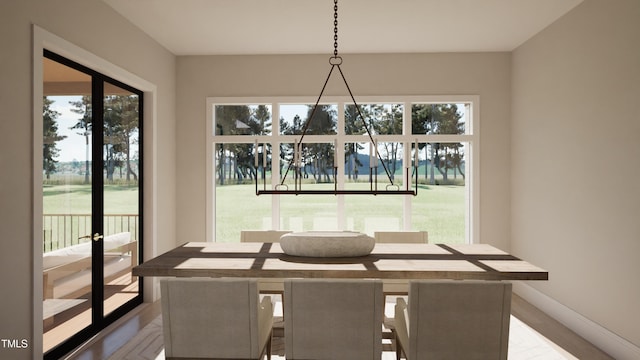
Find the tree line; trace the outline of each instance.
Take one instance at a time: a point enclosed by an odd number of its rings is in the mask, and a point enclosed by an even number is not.
[[[107,181],[113,181],[115,172],[119,171],[120,178],[124,177],[127,181],[138,180],[137,167],[132,163],[139,159],[139,153],[132,153],[131,145],[139,143],[139,105],[138,96],[132,95],[106,95],[104,99],[103,129],[104,141],[104,169]],[[68,137],[59,133],[59,125],[57,120],[61,114],[51,108],[55,100],[45,96],[43,100],[43,172],[46,179],[60,170],[58,158],[61,150],[58,143]],[[93,125],[92,102],[90,96],[83,96],[76,100],[68,102],[72,105],[71,111],[79,116],[74,125],[69,128],[75,130],[76,134],[84,137],[87,151],[89,151],[92,141]],[[84,161],[84,183],[90,183],[91,161],[87,157]]]
[[[219,143],[216,149],[216,165],[217,183],[223,185],[231,182],[240,183],[263,176],[272,164],[271,150],[261,144],[226,144]],[[289,165],[294,156],[294,144],[280,144],[280,174],[294,176],[293,171],[297,171],[301,178],[312,178],[316,183],[333,181],[335,152],[334,145],[330,143],[302,143],[299,155],[301,167],[290,167]],[[350,135],[366,134],[365,123],[374,135],[402,134],[403,109],[401,104],[384,105],[380,104],[360,105],[360,114],[353,105],[348,105],[345,110],[345,134]],[[216,105],[215,112],[216,135],[270,135],[271,115],[267,106],[229,105]],[[413,104],[412,109],[412,134],[463,134],[465,125],[456,104]],[[424,177],[434,183],[435,170],[447,181],[450,170],[464,178],[464,156],[461,143],[419,143],[418,151],[424,151],[428,153],[425,169]],[[313,119],[306,121],[297,113],[289,123],[282,116],[279,121],[281,133],[285,135],[332,135],[337,133],[337,110],[330,105],[319,105],[315,112],[313,106],[309,105],[304,119],[309,119],[313,115]],[[365,149],[362,143],[345,143],[344,160],[346,176],[351,180],[358,180],[360,169],[368,165],[364,163],[362,154]],[[401,144],[396,142],[378,143],[378,151],[393,180],[394,175],[400,166]],[[370,175],[367,169],[366,176]]]

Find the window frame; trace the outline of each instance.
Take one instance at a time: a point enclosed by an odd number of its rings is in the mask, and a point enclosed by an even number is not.
[[[357,98],[358,104],[403,104],[403,135],[375,135],[375,139],[380,142],[391,142],[414,143],[416,139],[420,143],[453,143],[458,142],[468,144],[466,159],[465,214],[465,243],[479,243],[480,221],[479,201],[480,181],[479,162],[480,156],[479,113],[479,104],[480,100],[478,95],[425,95],[423,96],[363,96]],[[280,105],[314,105],[318,99],[312,96],[279,96],[275,97],[206,97],[206,158],[206,242],[215,242],[216,217],[215,210],[215,190],[214,143],[268,143],[291,142],[301,135],[280,135]],[[271,135],[214,135],[214,110],[216,105],[271,105]],[[424,135],[412,134],[411,121],[412,104],[447,104],[445,103],[467,104],[464,134],[428,134]],[[328,137],[335,138],[340,142],[363,142],[363,135],[345,135],[344,105],[354,104],[349,96],[323,96],[318,104],[338,104],[337,135],[305,135],[304,142],[326,142]],[[403,230],[411,230],[411,202],[411,196],[403,196]],[[279,230],[279,196],[272,196],[272,229]],[[338,204],[337,208],[339,227],[346,228],[341,222],[345,211],[344,195],[338,195]],[[272,185],[276,184],[280,174],[278,168],[273,168]],[[344,175],[338,178],[339,189],[344,183]],[[410,154],[404,153],[404,163],[410,162]],[[338,148],[338,157],[344,157],[343,147]]]

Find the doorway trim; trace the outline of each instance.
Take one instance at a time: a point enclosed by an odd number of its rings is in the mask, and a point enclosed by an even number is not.
[[[43,291],[42,276],[41,272],[43,251],[41,244],[43,227],[42,220],[43,211],[42,204],[42,154],[43,122],[42,113],[43,101],[43,73],[42,66],[44,49],[52,51],[71,60],[121,82],[126,83],[142,91],[144,95],[143,114],[143,121],[145,125],[145,140],[143,144],[145,154],[143,187],[145,194],[142,206],[146,219],[143,225],[144,237],[144,261],[157,255],[157,249],[153,239],[157,238],[157,213],[156,209],[157,199],[157,110],[157,86],[150,82],[117,66],[74,44],[34,24],[33,29],[33,107],[32,111],[33,133],[33,185],[32,189],[33,223],[32,235],[33,243],[33,276],[32,287],[33,291],[32,342],[32,359],[41,359],[43,354],[43,325],[42,321],[43,311],[42,305]],[[149,280],[144,282],[144,302],[155,301],[154,288],[154,281]]]

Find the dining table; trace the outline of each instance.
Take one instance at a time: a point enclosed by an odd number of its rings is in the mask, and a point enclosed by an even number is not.
[[[288,255],[282,249],[279,243],[265,242],[246,243],[238,242],[188,242],[132,268],[133,275],[144,277],[233,277],[256,278],[344,278],[411,279],[502,280],[549,280],[547,271],[488,244],[449,244],[377,243],[368,255],[351,257],[309,257]]]

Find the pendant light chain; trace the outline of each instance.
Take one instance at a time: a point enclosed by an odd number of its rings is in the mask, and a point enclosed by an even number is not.
[[[338,0],[334,0],[334,58],[338,58]]]
[[[256,195],[265,194],[293,194],[297,195],[302,194],[331,194],[335,195],[342,194],[374,194],[417,195],[418,172],[414,170],[416,177],[415,182],[416,190],[408,190],[409,178],[407,174],[406,184],[406,189],[402,190],[394,182],[390,172],[377,149],[374,149],[375,156],[380,162],[387,176],[389,183],[385,190],[378,190],[377,185],[377,170],[375,173],[370,167],[370,180],[371,190],[339,190],[337,186],[337,174],[338,168],[337,161],[334,161],[334,190],[302,190],[302,176],[299,176],[301,164],[301,159],[300,157],[303,141],[311,122],[315,117],[316,112],[320,106],[320,102],[333,71],[337,67],[346,88],[350,96],[359,117],[363,122],[363,126],[368,136],[371,146],[377,143],[374,139],[367,123],[341,69],[342,59],[338,54],[338,0],[334,0],[334,49],[333,56],[329,58],[331,68],[313,108],[300,133],[300,138],[295,141],[293,147],[293,158],[289,163],[279,184],[272,190],[266,190],[266,179],[264,183],[265,190],[258,190],[258,178],[256,175]],[[285,182],[291,169],[294,171],[294,190],[289,190]],[[337,152],[337,143],[335,151]]]

